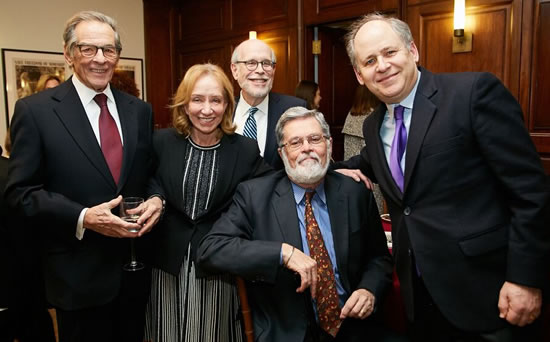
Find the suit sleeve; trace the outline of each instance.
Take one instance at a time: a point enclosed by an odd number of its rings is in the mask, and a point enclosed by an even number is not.
[[[251,195],[252,190],[245,184],[239,184],[229,210],[220,217],[209,232],[200,243],[197,254],[197,258],[199,266],[212,272],[226,272],[243,277],[249,280],[256,280],[274,283],[280,268],[280,260],[281,242],[256,240],[252,241],[254,234],[254,217],[256,213],[252,212],[253,203]]]
[[[512,282],[540,288],[547,282],[548,270],[548,256],[550,249],[549,208],[549,185],[538,155],[524,124],[521,108],[515,99],[494,75],[484,73],[478,78],[472,90],[471,112],[475,135],[484,158],[504,189],[503,195],[508,204],[512,218],[509,233],[507,273],[506,279]]]
[[[45,218],[54,217],[57,222],[64,222],[72,227],[76,228],[78,217],[84,206],[69,199],[61,194],[45,190],[44,185],[45,177],[44,173],[41,134],[40,129],[34,119],[32,109],[23,99],[16,103],[15,110],[11,126],[12,152],[9,165],[8,182],[6,190],[6,199],[9,205],[26,216],[31,217],[40,216]],[[70,232],[74,235],[74,229]]]

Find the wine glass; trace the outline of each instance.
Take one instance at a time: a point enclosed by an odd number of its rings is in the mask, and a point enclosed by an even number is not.
[[[136,223],[140,216],[141,212],[134,210],[144,203],[144,199],[139,197],[126,197],[121,201],[120,206],[120,216],[124,221],[132,223]],[[133,237],[130,240],[131,253],[131,257],[130,262],[125,264],[122,268],[126,271],[137,271],[143,269],[144,267],[143,263],[137,261],[136,257],[135,248],[135,242]],[[134,229],[129,229],[129,232],[139,232],[139,229],[132,228]]]

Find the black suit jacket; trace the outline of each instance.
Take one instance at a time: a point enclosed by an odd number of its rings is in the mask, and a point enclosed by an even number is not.
[[[300,281],[294,274],[280,264],[281,243],[285,242],[303,251],[296,208],[291,183],[282,169],[275,174],[242,183],[238,187],[229,210],[216,222],[211,231],[201,242],[198,253],[199,266],[211,270],[226,271],[245,278],[253,316],[255,341],[303,341],[306,333],[311,302],[309,293],[295,293]],[[384,291],[390,283],[392,266],[376,205],[371,192],[352,180],[339,174],[329,172],[324,180],[338,269],[343,286],[348,294],[359,288],[367,289],[375,295],[378,306],[382,300]]]
[[[2,281],[0,281],[0,308],[4,308],[8,307],[10,295],[9,290],[9,285],[11,282],[11,269],[12,247],[10,244],[10,235],[8,229],[8,209],[5,203],[3,196],[7,180],[8,166],[8,159],[0,156],[0,189],[1,193],[0,202],[0,274],[2,274]]]
[[[119,292],[123,263],[128,257],[128,239],[108,238],[88,229],[80,242],[75,236],[78,217],[82,210],[110,200],[118,196],[144,196],[147,182],[151,173],[151,144],[153,116],[150,105],[128,94],[112,89],[119,114],[123,137],[123,161],[119,184],[115,184],[81,102],[71,80],[57,87],[19,100],[16,105],[11,127],[12,147],[6,196],[8,203],[26,216],[39,220],[40,225],[35,228],[35,234],[41,238],[44,249],[44,275],[46,283],[47,298],[51,304],[66,310],[72,310],[101,305],[111,301]]]
[[[289,108],[298,106],[307,107],[306,101],[292,96],[270,92],[269,94],[268,113],[267,133],[266,138],[266,144],[264,152],[264,160],[275,169],[279,170],[285,168],[277,150],[278,146],[277,147],[275,127],[282,114]],[[237,97],[236,100],[238,104],[240,97]]]
[[[210,229],[214,223],[228,207],[237,186],[240,182],[273,170],[264,161],[260,155],[257,143],[253,140],[237,134],[223,136],[219,150],[218,177],[212,198],[206,214],[193,220],[184,213],[184,208],[182,188],[185,165],[185,155],[188,144],[188,140],[172,128],[156,131],[154,137],[154,149],[158,165],[155,178],[156,188],[151,192],[161,194],[165,197],[167,205],[164,217],[150,235],[152,240],[151,249],[152,265],[167,272],[178,275],[181,265],[190,243],[193,259],[199,241]],[[198,276],[204,276],[203,272],[197,269]]]
[[[361,154],[340,165],[352,168],[360,167],[380,184],[391,215],[396,265],[409,318],[413,318],[413,295],[410,275],[415,271],[410,258],[412,249],[426,287],[443,314],[449,321],[461,329],[469,331],[490,331],[504,326],[505,321],[499,318],[497,303],[500,289],[505,280],[542,289],[545,285],[548,275],[548,253],[550,246],[548,213],[549,189],[539,157],[525,128],[520,105],[495,76],[486,73],[433,74],[422,68],[422,73],[415,98],[406,151],[404,194],[400,192],[393,180],[384,153],[379,132],[386,109],[385,105],[380,106],[364,123],[364,134],[366,145]]]

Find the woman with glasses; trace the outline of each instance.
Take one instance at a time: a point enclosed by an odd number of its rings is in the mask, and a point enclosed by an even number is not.
[[[230,204],[236,186],[242,181],[270,171],[261,157],[255,141],[236,134],[232,119],[235,103],[231,83],[220,67],[210,64],[201,64],[190,67],[178,88],[172,102],[173,128],[157,131],[154,138],[154,148],[158,165],[155,180],[155,192],[163,195],[166,201],[166,210],[163,218],[151,234],[152,242],[152,290],[147,312],[146,339],[156,341],[175,341],[230,342],[243,340],[243,332],[238,312],[239,301],[233,277],[228,275],[208,274],[195,264],[196,245]]]

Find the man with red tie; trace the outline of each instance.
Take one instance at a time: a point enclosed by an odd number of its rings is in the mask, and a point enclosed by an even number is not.
[[[74,71],[74,76],[59,86],[17,101],[11,126],[12,148],[6,197],[10,205],[23,215],[39,222],[33,233],[43,247],[43,264],[47,298],[57,311],[60,341],[142,341],[144,309],[148,292],[147,271],[126,273],[121,268],[129,257],[129,238],[136,238],[149,231],[159,218],[162,208],[162,199],[153,196],[146,201],[144,211],[137,223],[127,223],[114,214],[123,196],[147,197],[146,187],[151,173],[151,141],[153,120],[151,106],[134,97],[111,88],[109,84],[120,55],[121,44],[115,21],[106,15],[96,12],[87,11],[78,13],[67,22],[63,35],[65,60]],[[129,232],[129,228],[141,228],[138,234]]]
[[[253,316],[255,341],[366,341],[380,341],[385,333],[376,324],[372,314],[382,303],[384,293],[391,281],[392,265],[385,238],[372,192],[349,178],[328,170],[332,146],[329,127],[321,113],[294,106],[283,113],[276,126],[277,143],[285,168],[272,175],[245,182],[238,187],[230,209],[219,219],[199,246],[198,255],[199,265],[211,271],[228,272],[245,277]]]

